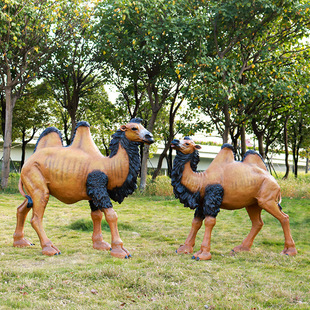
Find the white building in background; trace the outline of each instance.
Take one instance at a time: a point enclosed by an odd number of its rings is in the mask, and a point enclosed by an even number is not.
[[[202,144],[199,152],[200,156],[200,161],[198,165],[198,170],[205,170],[209,165],[221,149],[222,138],[214,133],[208,136],[200,134],[196,135],[192,138],[199,144],[200,141],[207,142],[212,142],[218,145],[206,145]],[[21,148],[21,143],[13,143],[11,151],[11,159],[14,165],[11,164],[11,170],[15,171],[14,170],[14,166],[17,172],[20,166],[21,156],[22,151]],[[286,168],[285,167],[285,154],[272,154],[270,161],[273,166],[275,171],[280,172],[284,172]],[[148,168],[156,168],[159,157],[163,150],[164,146],[160,144],[157,147],[155,152],[149,160],[148,163]],[[35,140],[32,142],[27,144],[26,153],[26,161],[33,152],[35,147],[36,142]],[[305,171],[306,163],[306,159],[299,158],[299,172]],[[162,165],[162,169],[165,174],[167,170],[167,163],[165,159]],[[293,171],[293,159],[291,154],[289,157],[289,163],[291,167],[291,171]],[[0,140],[0,158],[2,161],[3,144]],[[254,142],[250,140],[247,140],[247,145],[251,148],[254,144]],[[173,151],[173,159],[175,155],[175,151]],[[178,137],[178,138],[182,139],[182,137]]]

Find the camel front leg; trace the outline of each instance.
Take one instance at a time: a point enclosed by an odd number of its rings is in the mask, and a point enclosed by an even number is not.
[[[180,254],[182,253],[186,254],[191,253],[193,252],[193,248],[195,244],[195,241],[198,230],[200,229],[202,225],[203,219],[200,217],[195,216],[192,222],[192,226],[188,236],[183,245],[179,245],[181,246],[176,250],[176,253]]]
[[[117,214],[112,207],[110,208],[105,208],[103,209],[105,216],[105,218],[110,227],[112,240],[111,243],[112,248],[111,253],[112,256],[120,258],[127,258],[131,257],[131,256],[127,250],[123,247],[123,243],[119,235],[119,233],[117,225],[117,218],[118,220]]]
[[[111,249],[111,245],[103,240],[101,225],[103,215],[102,211],[98,210],[94,210],[96,211],[91,211],[91,216],[93,223],[93,236],[92,234],[93,247],[94,249],[103,250],[109,250]]]
[[[211,259],[211,255],[210,251],[211,245],[210,247],[211,241],[211,236],[212,230],[216,223],[216,218],[211,216],[206,216],[205,221],[205,232],[202,244],[200,250],[194,254],[192,258],[198,260],[207,260]]]
[[[13,246],[16,247],[25,247],[33,245],[31,242],[24,238],[24,228],[26,217],[30,210],[31,209],[27,207],[28,202],[27,198],[17,209],[17,213],[16,215],[17,219],[16,228],[13,237],[14,243],[13,241]]]

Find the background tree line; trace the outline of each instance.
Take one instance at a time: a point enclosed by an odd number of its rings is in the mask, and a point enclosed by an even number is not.
[[[176,134],[192,135],[199,131],[208,133],[215,129],[221,134],[224,143],[231,140],[235,147],[241,140],[240,157],[245,153],[245,134],[252,134],[257,138],[259,152],[266,159],[271,149],[284,150],[287,158],[290,150],[293,154],[296,177],[299,157],[309,154],[310,137],[309,62],[310,0],[291,1],[235,0],[231,1],[179,0],[134,1],[126,0],[83,1],[21,0],[3,0],[0,5],[0,88],[2,119],[2,129],[4,141],[1,186],[6,187],[9,171],[11,142],[19,137],[25,146],[39,129],[53,124],[63,130],[65,143],[69,144],[76,122],[85,118],[91,123],[96,141],[107,154],[110,135],[120,123],[135,117],[144,118],[147,129],[166,144],[152,178],[156,177],[165,158],[171,168],[171,154],[170,143]],[[145,188],[149,147],[142,149],[141,189]],[[110,84],[117,88],[120,95],[115,104],[109,103],[104,84]]]

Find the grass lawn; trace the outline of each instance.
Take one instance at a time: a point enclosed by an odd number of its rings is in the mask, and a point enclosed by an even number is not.
[[[30,213],[25,226],[25,237],[31,240],[35,245],[29,248],[13,248],[12,243],[16,220],[16,208],[24,200],[20,194],[0,194],[0,229],[1,233],[0,250],[1,275],[0,280],[0,309],[100,309],[162,309],[310,309],[310,199],[283,198],[282,203],[283,211],[290,215],[291,230],[299,254],[294,257],[283,256],[279,254],[283,249],[284,239],[280,223],[264,211],[262,215],[265,225],[257,237],[250,253],[239,253],[233,257],[229,255],[231,249],[240,243],[250,230],[250,221],[245,210],[231,211],[221,210],[217,218],[217,223],[213,231],[211,247],[212,261],[196,261],[191,259],[191,255],[177,255],[175,251],[185,240],[189,231],[194,212],[186,209],[175,199],[152,197],[128,197],[121,205],[113,204],[119,216],[119,230],[125,246],[132,254],[132,259],[122,260],[110,256],[109,252],[100,252],[92,248],[91,235],[92,228],[88,203],[84,202],[69,206],[51,198],[45,213],[44,224],[47,235],[62,252],[60,256],[47,257],[42,255],[37,235],[29,223]],[[110,242],[110,233],[106,223],[103,227],[104,239]],[[195,250],[198,250],[202,239],[204,226],[198,234]]]

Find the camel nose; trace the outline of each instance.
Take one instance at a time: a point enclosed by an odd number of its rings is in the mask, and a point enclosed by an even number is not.
[[[149,144],[151,144],[155,142],[155,141],[152,134],[151,133],[147,133],[145,136],[145,138]]]
[[[171,142],[171,146],[178,146],[180,142],[180,140],[176,139],[175,139]]]

